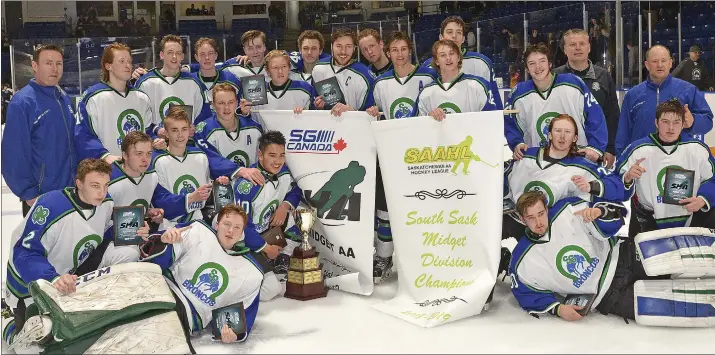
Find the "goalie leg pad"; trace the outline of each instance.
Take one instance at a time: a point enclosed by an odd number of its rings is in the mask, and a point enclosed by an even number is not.
[[[641,325],[679,327],[715,327],[715,279],[705,279],[703,280],[645,280],[637,281],[634,286],[634,307],[636,322]]]
[[[263,282],[260,289],[260,301],[267,301],[272,299],[283,293],[283,287],[281,283],[273,271],[270,271],[264,274]]]
[[[638,234],[635,238],[638,255],[648,276],[668,275],[672,274],[674,278],[690,278],[715,277],[715,231],[703,228],[684,227],[682,228],[671,228]]]
[[[83,354],[127,354],[132,353],[145,354],[149,353],[156,354],[191,354],[184,331],[176,312],[170,311],[148,318],[115,327],[108,330],[87,349]]]

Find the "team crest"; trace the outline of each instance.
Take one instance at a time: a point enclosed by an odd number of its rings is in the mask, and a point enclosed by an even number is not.
[[[271,218],[279,205],[279,200],[272,200],[263,210],[259,216],[259,220],[258,227],[259,225],[259,230],[263,231],[267,229],[268,225],[270,222]]]
[[[173,193],[180,195],[187,195],[195,191],[199,186],[198,182],[192,175],[186,174],[179,177],[175,182],[173,188]]]
[[[592,88],[591,88],[593,92],[600,90],[600,84],[598,82],[594,81],[592,84]]]
[[[415,103],[411,99],[402,97],[394,101],[390,108],[390,117],[388,118],[394,119],[405,118],[410,117],[412,112],[413,112]]]
[[[547,184],[541,181],[530,181],[524,188],[524,193],[531,191],[536,191],[540,192],[545,196],[548,208],[552,206],[554,202],[554,196],[552,191]]]
[[[232,161],[240,166],[242,166],[246,167],[250,166],[250,162],[249,158],[247,154],[241,150],[236,150],[227,156],[228,160]]]
[[[199,123],[195,126],[195,131],[198,132],[203,132],[203,130],[206,124],[206,121],[203,121]]]
[[[546,112],[540,116],[537,120],[536,125],[536,129],[541,142],[547,141],[549,127],[551,120],[560,114],[556,112]]]
[[[461,113],[461,109],[455,104],[450,102],[444,102],[437,107],[440,108],[445,112],[445,114]]]
[[[102,238],[96,234],[92,234],[85,237],[78,242],[74,249],[73,256],[74,270],[85,261],[96,249],[102,242]]]
[[[170,96],[163,100],[160,104],[160,105],[159,109],[162,121],[165,118],[170,106],[175,105],[185,105],[185,103],[179,98],[174,96]]]
[[[34,224],[39,225],[44,225],[48,216],[50,211],[46,208],[40,205],[38,206],[37,206],[33,212],[31,219]]]
[[[558,271],[565,277],[571,280],[574,287],[579,288],[588,280],[593,273],[600,262],[599,258],[591,258],[589,254],[581,247],[574,245],[568,245],[560,250],[555,260]]]
[[[249,193],[252,186],[251,182],[250,182],[247,180],[242,180],[238,185],[237,189],[239,193],[244,194],[244,195]]]
[[[142,131],[143,125],[143,120],[139,112],[133,109],[129,109],[122,111],[119,116],[117,122],[117,129],[119,136],[120,144],[122,139],[129,133],[133,131]]]
[[[221,295],[225,291],[228,286],[229,280],[228,274],[224,267],[217,263],[209,262],[201,265],[194,274],[191,280],[184,280],[182,284],[187,290],[202,302],[210,306],[215,306],[217,297]]]

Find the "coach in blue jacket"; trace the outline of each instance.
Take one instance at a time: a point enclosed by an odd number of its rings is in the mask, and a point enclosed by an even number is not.
[[[656,107],[659,103],[675,98],[686,107],[684,131],[692,135],[704,135],[713,128],[713,113],[702,93],[693,85],[685,81],[672,77],[670,71],[673,62],[669,50],[661,45],[656,45],[647,50],[645,65],[650,75],[647,80],[629,90],[625,95],[621,110],[616,137],[615,145],[616,155],[619,156],[630,143],[657,131],[654,124]]]
[[[23,216],[27,213],[38,196],[46,192],[60,189],[72,185],[77,164],[74,148],[74,136],[75,122],[74,111],[71,99],[58,85],[63,73],[63,49],[55,45],[44,45],[37,48],[33,54],[32,63],[34,78],[23,88],[14,95],[8,106],[6,123],[2,140],[2,174],[11,191],[23,201]]]

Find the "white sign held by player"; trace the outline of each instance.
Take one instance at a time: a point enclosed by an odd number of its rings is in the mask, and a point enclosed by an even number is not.
[[[397,297],[375,306],[378,310],[423,327],[434,327],[480,313],[495,283],[500,255],[502,208],[503,164],[503,111],[474,113],[449,114],[444,122],[438,122],[430,117],[424,117],[376,122],[372,124],[383,176],[395,250],[399,283]]]
[[[319,252],[327,287],[369,296],[373,291],[372,270],[373,253],[376,152],[370,124],[375,119],[364,112],[347,112],[338,117],[332,116],[329,111],[305,111],[298,116],[291,111],[266,111],[260,112],[266,130],[276,130],[282,132],[286,139],[286,163],[304,195],[318,211],[318,220],[311,231],[310,242]]]

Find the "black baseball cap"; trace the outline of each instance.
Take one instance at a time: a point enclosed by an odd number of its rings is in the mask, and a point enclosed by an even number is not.
[[[689,52],[696,53],[700,53],[701,51],[701,49],[699,45],[692,45],[689,50]]]

